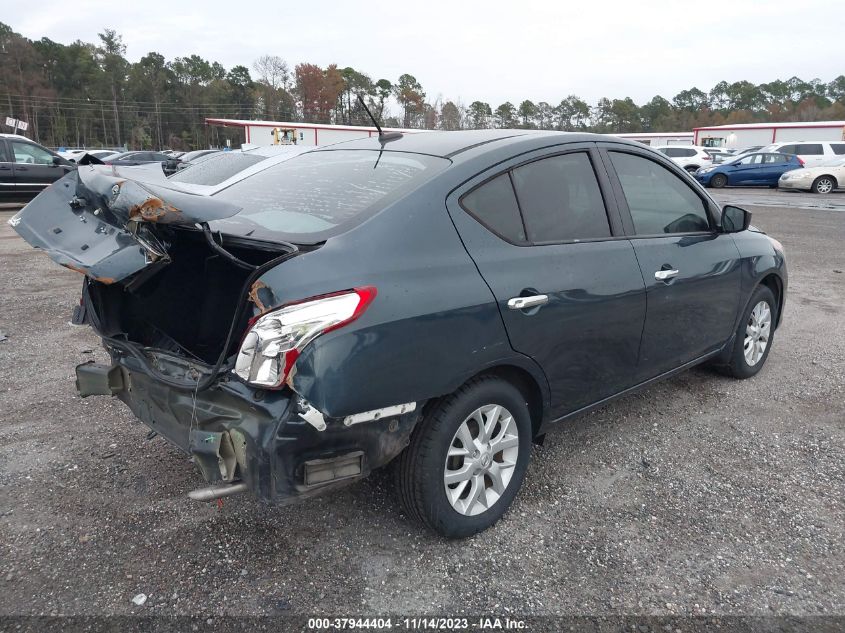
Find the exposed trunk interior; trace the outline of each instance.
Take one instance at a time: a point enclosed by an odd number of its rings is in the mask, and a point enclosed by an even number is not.
[[[232,322],[239,310],[242,291],[252,271],[239,266],[213,250],[199,230],[169,229],[166,240],[171,261],[164,265],[152,265],[122,282],[108,285],[93,281],[89,285],[89,292],[101,331],[106,336],[125,338],[135,343],[193,357],[210,364],[215,363],[223,350]],[[255,265],[262,265],[288,252],[283,246],[264,243],[247,244],[228,240],[222,244],[227,251],[242,261]],[[236,329],[237,334],[246,330],[248,315],[244,314]],[[235,335],[232,346],[239,345],[240,337]]]

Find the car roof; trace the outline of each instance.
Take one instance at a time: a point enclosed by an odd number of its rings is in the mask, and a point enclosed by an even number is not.
[[[435,131],[403,134],[400,138],[380,143],[377,137],[365,138],[347,141],[325,146],[314,151],[330,151],[340,149],[380,150],[425,154],[447,158],[451,158],[474,148],[488,145],[497,149],[531,140],[560,139],[564,142],[590,142],[609,141],[642,147],[644,145],[611,136],[576,132],[563,132],[517,129],[487,129],[463,131]]]

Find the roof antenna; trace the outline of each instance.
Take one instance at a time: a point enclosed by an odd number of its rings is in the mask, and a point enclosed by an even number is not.
[[[384,132],[378,122],[369,109],[366,104],[360,93],[357,96],[359,102],[379,132],[378,138],[379,142],[383,145],[387,142],[404,137],[402,133],[397,131],[392,131]]]

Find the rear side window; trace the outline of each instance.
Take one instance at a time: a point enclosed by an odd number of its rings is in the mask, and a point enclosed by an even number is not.
[[[509,174],[506,172],[483,184],[461,198],[461,204],[473,217],[499,236],[511,242],[526,242],[526,237],[515,195],[511,183]]]
[[[242,212],[225,222],[246,222],[265,232],[277,235],[290,235],[295,242],[299,236],[307,236],[309,241],[316,241],[339,233],[371,212],[375,212],[412,190],[451,163],[446,159],[426,155],[387,151],[351,150],[312,151],[241,180],[218,193],[214,196],[242,207]]]
[[[845,143],[831,143],[831,147],[835,155],[845,155]]]
[[[821,144],[799,144],[797,147],[797,154],[802,155],[823,155],[824,153],[823,148]]]
[[[203,185],[216,185],[249,167],[263,160],[262,156],[233,152],[221,152],[207,157],[203,160],[193,163],[170,177],[171,181]]]
[[[691,157],[697,154],[694,149],[684,148],[666,148],[663,152],[668,156],[673,158],[682,157]]]
[[[604,203],[589,156],[585,153],[580,152],[542,159],[514,169],[512,173],[514,186],[524,219],[529,241],[535,243],[605,238],[611,235]]]
[[[6,147],[6,143],[0,138],[0,162],[10,162],[7,154]]]
[[[765,154],[763,162],[766,164],[773,164],[771,163],[781,164],[786,162],[789,160],[787,156],[783,154]]]
[[[667,169],[655,162],[639,156],[618,152],[608,152],[621,184],[633,221],[636,235],[653,235],[708,231],[710,227],[705,203],[683,180]]]

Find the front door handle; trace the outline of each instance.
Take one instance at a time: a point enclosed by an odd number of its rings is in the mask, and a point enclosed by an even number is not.
[[[679,274],[679,270],[673,269],[667,270],[659,270],[654,273],[655,280],[666,281],[670,280]]]
[[[515,297],[508,300],[507,304],[509,309],[514,310],[523,310],[538,306],[545,305],[549,300],[548,295],[543,294],[524,297]]]

